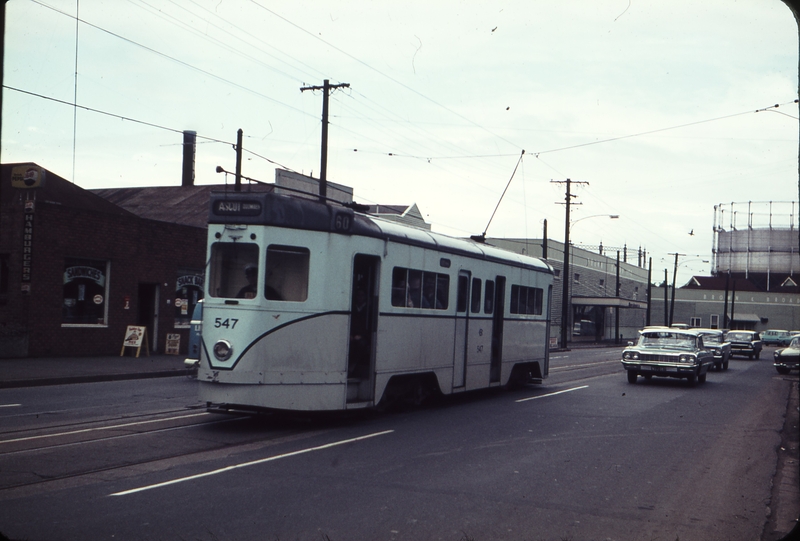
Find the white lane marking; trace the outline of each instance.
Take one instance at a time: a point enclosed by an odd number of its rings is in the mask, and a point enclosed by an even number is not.
[[[0,408],[19,407],[23,406],[21,405],[23,404],[0,404]]]
[[[199,416],[210,415],[208,412],[180,416],[128,423],[124,424],[93,428],[64,432],[19,438],[7,440],[0,440],[0,444],[16,442],[29,441],[46,438],[50,438],[62,436],[106,430],[111,430],[133,426],[181,419],[185,419]]]
[[[588,385],[568,389],[546,394],[544,395],[537,396],[516,400],[517,403],[536,399],[548,397],[553,396],[560,394],[577,390],[583,389],[588,387]]]
[[[323,445],[265,458],[253,461],[229,466],[215,470],[155,484],[110,494],[109,496],[122,496],[162,487],[183,482],[219,474],[241,468],[247,467],[302,454],[326,449],[345,444],[360,441],[394,432],[394,429],[331,443]]]

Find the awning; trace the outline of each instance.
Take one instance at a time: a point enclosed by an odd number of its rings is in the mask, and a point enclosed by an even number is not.
[[[617,297],[585,297],[573,296],[571,302],[575,306],[594,306],[611,307],[626,308],[647,309],[647,302]]]
[[[756,323],[760,323],[761,319],[758,315],[751,313],[734,313],[734,315],[731,321],[740,322]]]

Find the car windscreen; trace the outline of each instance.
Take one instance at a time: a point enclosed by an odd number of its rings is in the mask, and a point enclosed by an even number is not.
[[[696,340],[694,335],[664,331],[662,332],[652,332],[644,333],[640,336],[639,345],[646,348],[690,349],[694,349]]]
[[[738,333],[732,332],[727,335],[728,340],[730,341],[734,340],[739,341],[751,341],[752,334],[744,333]]]
[[[720,344],[723,342],[721,334],[712,333],[714,334],[702,334],[704,344]]]

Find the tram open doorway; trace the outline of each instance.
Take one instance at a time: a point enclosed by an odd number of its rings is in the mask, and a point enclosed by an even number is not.
[[[357,254],[354,258],[351,297],[351,309],[349,331],[348,369],[347,386],[347,403],[374,401],[374,383],[375,339],[377,327],[378,285],[380,258],[371,255]]]

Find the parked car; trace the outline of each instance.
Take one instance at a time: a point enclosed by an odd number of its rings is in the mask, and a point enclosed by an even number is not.
[[[767,330],[760,333],[763,345],[770,346],[775,346],[780,345],[781,340],[785,337],[788,337],[791,333],[787,330],[780,330],[770,329],[772,330]]]
[[[717,370],[727,370],[729,365],[729,361],[731,353],[731,344],[726,340],[724,331],[716,329],[695,329],[703,339],[704,346],[713,352],[714,356],[714,365]]]
[[[759,333],[755,331],[738,330],[727,332],[726,339],[731,343],[731,356],[735,355],[746,356],[750,359],[759,359],[763,345]]]
[[[200,361],[200,357],[202,326],[203,300],[199,300],[195,307],[190,322],[189,340],[187,357],[184,361],[185,368],[194,368],[198,367]]]
[[[781,338],[779,345],[781,347],[788,347],[794,337],[800,335],[800,330],[789,331],[788,335]]]
[[[691,386],[705,382],[708,370],[714,365],[713,352],[704,346],[703,337],[695,330],[689,330],[666,328],[659,329],[653,328],[640,331],[638,342],[623,349],[622,364],[627,373],[628,383],[636,383],[638,376],[642,376],[648,381],[654,376],[686,379]]]
[[[800,370],[800,335],[795,335],[788,347],[776,350],[774,353],[774,365],[777,371],[781,374],[788,374],[792,370]]]

